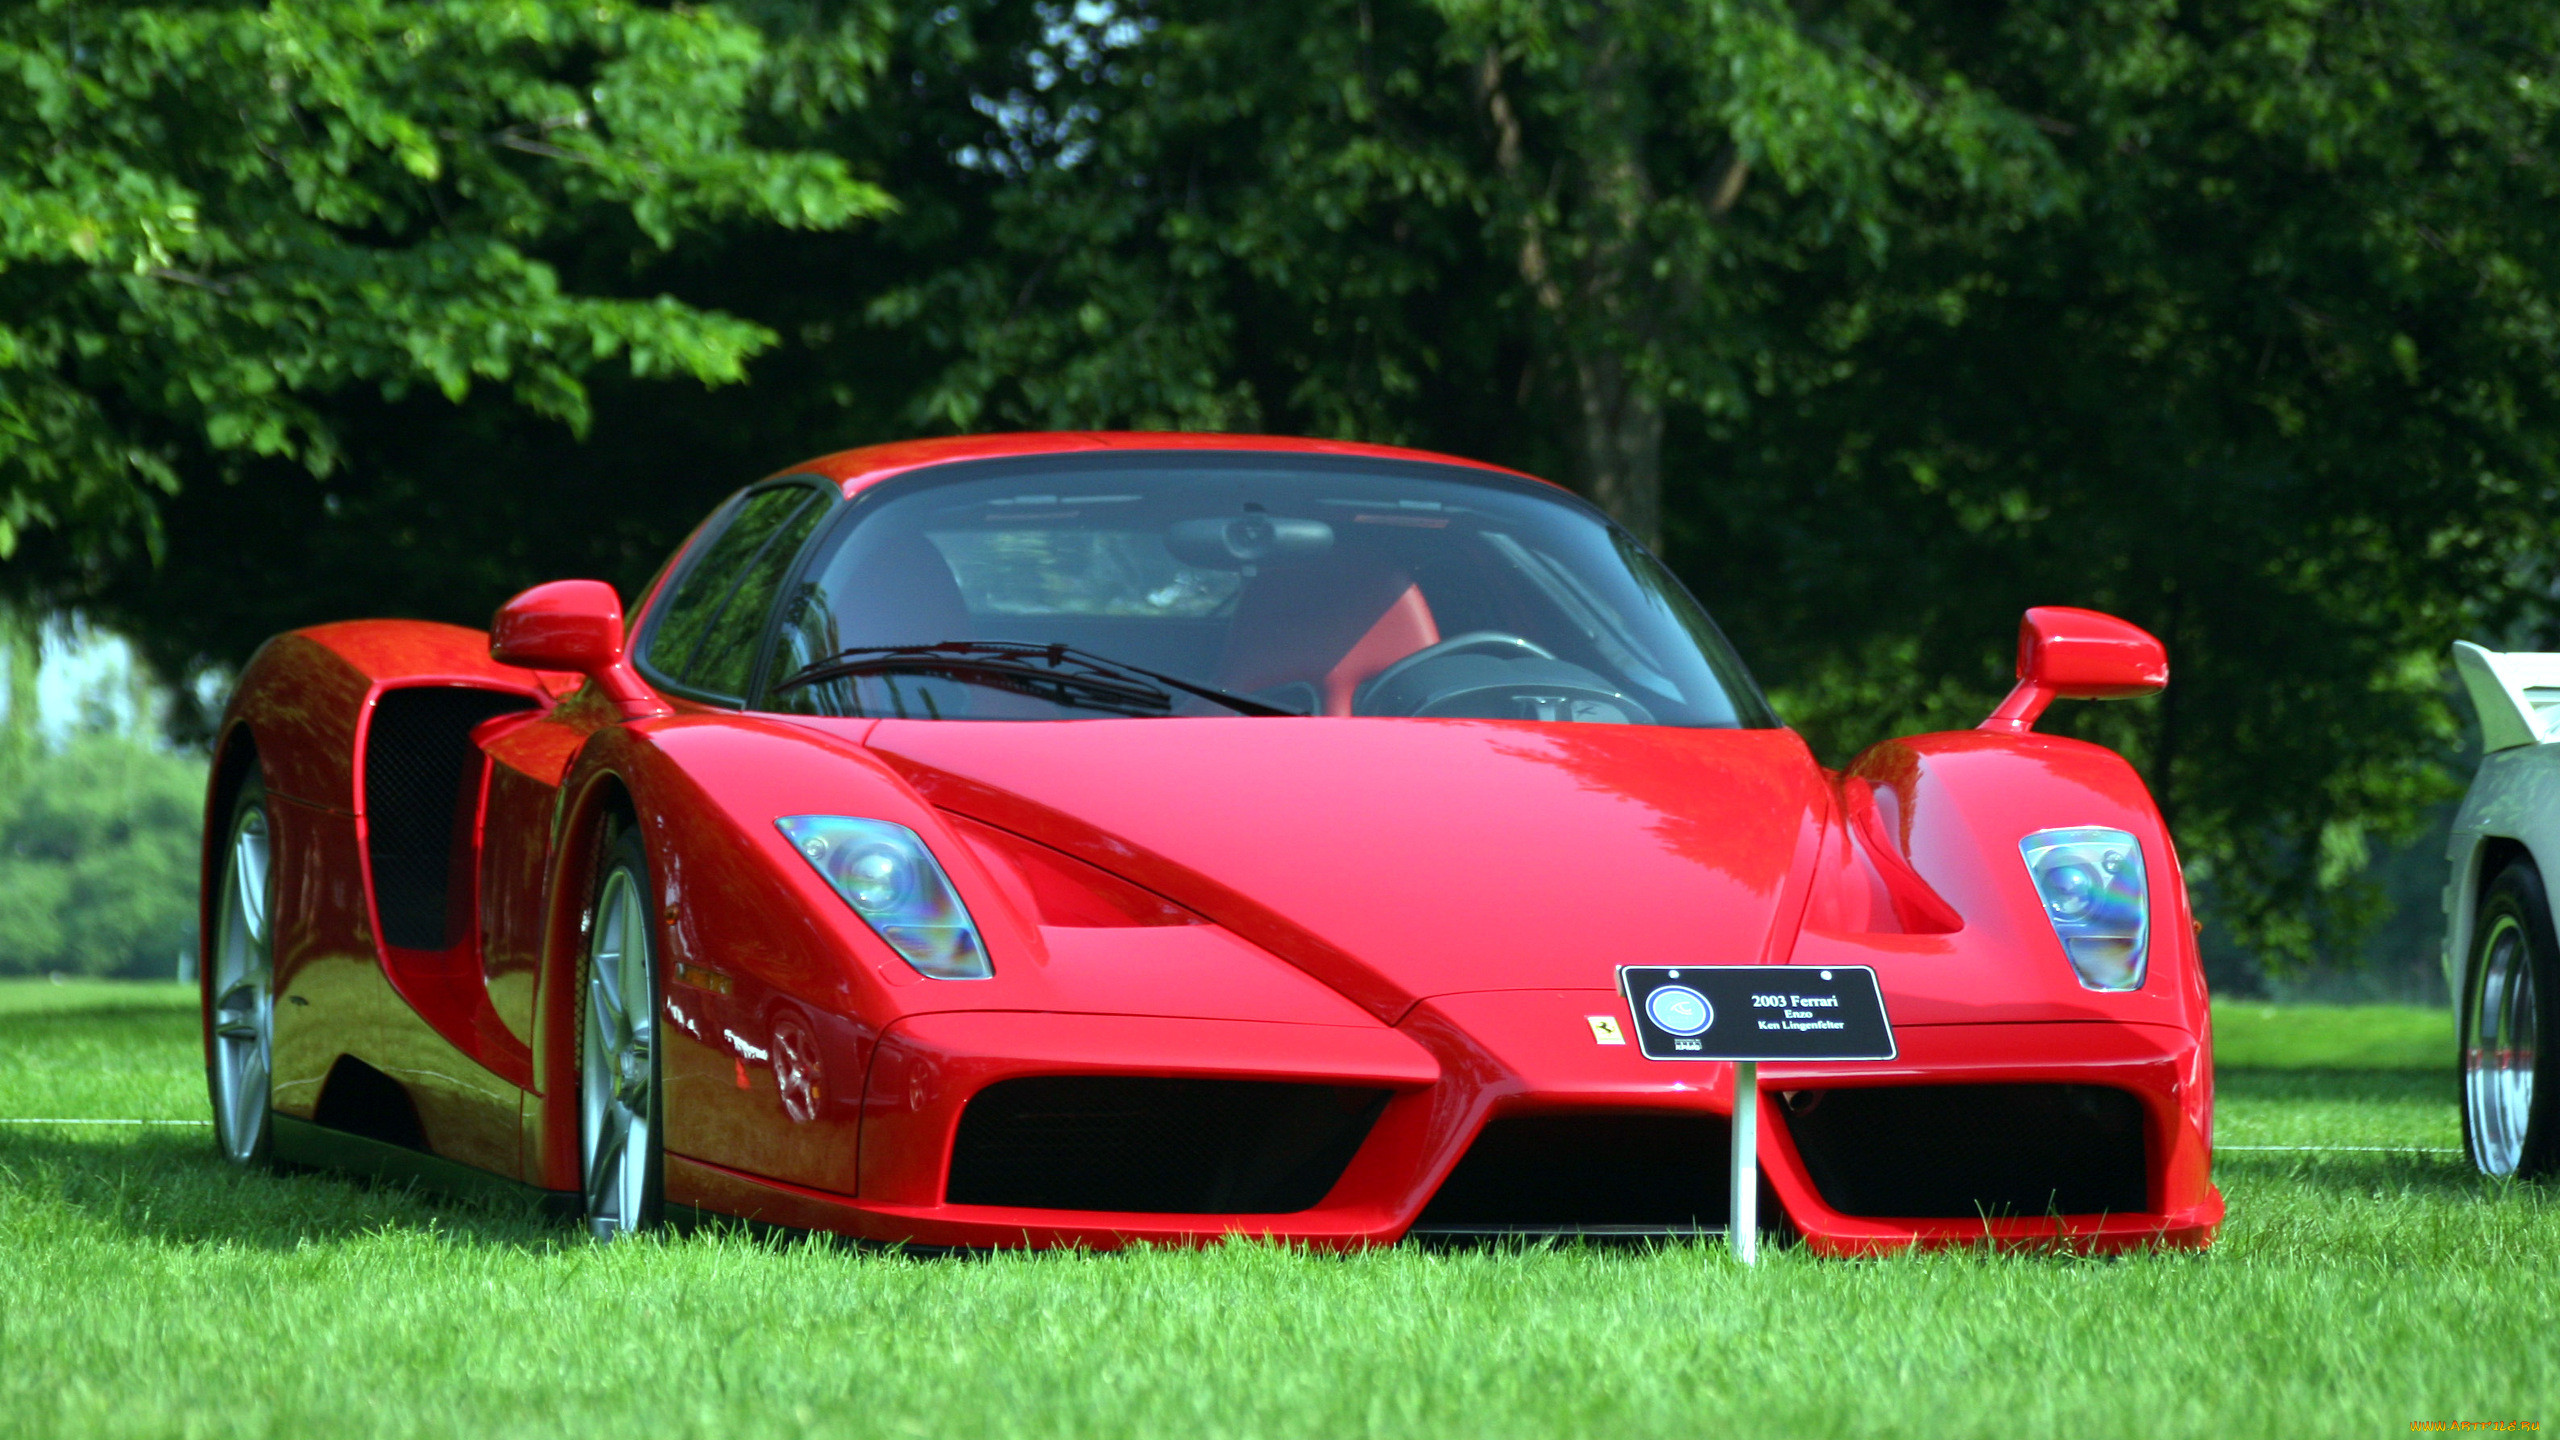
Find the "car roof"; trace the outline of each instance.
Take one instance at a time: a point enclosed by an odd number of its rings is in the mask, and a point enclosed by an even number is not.
[[[838,483],[848,497],[894,475],[949,462],[1042,455],[1118,451],[1202,451],[1318,454],[1445,464],[1545,482],[1541,478],[1485,462],[1407,448],[1342,441],[1276,436],[1186,432],[1063,431],[992,434],[897,441],[832,453],[788,468],[779,474],[818,474]]]

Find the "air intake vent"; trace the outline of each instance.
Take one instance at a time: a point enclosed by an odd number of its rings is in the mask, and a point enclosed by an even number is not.
[[[351,1055],[340,1055],[326,1076],[313,1120],[322,1126],[414,1150],[427,1149],[424,1131],[412,1099],[404,1087],[384,1073]]]
[[[2143,1110],[2136,1096],[2113,1088],[2069,1085],[1985,1085],[1852,1088],[1791,1092],[1784,1121],[1823,1201],[1843,1214],[1862,1217],[1937,1218],[2145,1213],[2149,1206]]]
[[[455,942],[448,925],[448,889],[463,782],[473,775],[470,731],[495,715],[533,708],[523,696],[461,687],[422,687],[388,691],[378,699],[365,744],[363,771],[368,857],[383,940],[395,947],[438,951]]]
[[[1201,1214],[1287,1213],[1312,1208],[1331,1189],[1368,1133],[1387,1096],[1384,1090],[1268,1082],[1077,1076],[1016,1079],[992,1085],[971,1100],[959,1125],[948,1188],[949,1203],[1071,1210]]]
[[[1498,1118],[1487,1124],[1413,1227],[1420,1234],[1588,1233],[1663,1234],[1724,1228],[1727,1222],[1730,1127],[1725,1116],[1606,1111]]]

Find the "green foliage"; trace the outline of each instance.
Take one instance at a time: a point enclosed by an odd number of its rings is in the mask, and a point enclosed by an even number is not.
[[[774,336],[762,326],[670,298],[587,292],[565,285],[548,251],[618,226],[626,249],[662,250],[708,227],[766,224],[832,230],[885,207],[836,155],[763,148],[750,132],[760,112],[841,102],[795,86],[761,32],[719,11],[610,0],[278,0],[272,4],[39,0],[0,13],[0,254],[0,557],[34,528],[63,527],[76,545],[152,534],[153,500],[214,455],[272,456],[324,474],[345,458],[331,402],[353,390],[395,397],[422,386],[456,402],[485,382],[535,413],[581,427],[590,414],[582,376],[617,358],[635,375],[730,382]],[[853,39],[838,39],[837,62],[865,60]]]
[[[1791,279],[1794,307],[1828,359],[1822,384],[1768,401],[1746,425],[1701,427],[1714,481],[1695,487],[1673,546],[1772,670],[1821,749],[1843,755],[1908,723],[1920,707],[1871,701],[1902,684],[1892,665],[1962,681],[1978,708],[2005,687],[2014,613],[2026,603],[2079,603],[2127,615],[2168,642],[2174,683],[2156,702],[2059,710],[2047,726],[2121,746],[2143,766],[2228,931],[2276,961],[2338,955],[2374,911],[2367,837],[2404,833],[2459,783],[2444,765],[2461,733],[2444,680],[2447,641],[2505,635],[2527,647],[2550,580],[2560,478],[2560,172],[2547,58],[2560,43],[2560,11],[2498,2],[2346,9],[2270,2],[2194,9],[2151,3],[2016,8],[1993,27],[1944,16],[1905,42],[1949,54],[2040,122],[2079,184],[2077,206],[1984,242],[1913,246],[1871,286],[1847,270]]]
[[[951,357],[913,412],[938,423],[1252,425],[1418,441],[1566,476],[1644,532],[1657,471],[1665,547],[1770,681],[1781,709],[1834,762],[1887,735],[1975,722],[2005,689],[2019,610],[2071,603],[2120,612],[2165,638],[2176,681],[2161,700],[2058,711],[2047,727],[2119,746],[2147,772],[2225,932],[2279,964],[2343,952],[2379,907],[2364,873],[2371,837],[2403,834],[2454,787],[2443,646],[2541,613],[2560,512],[2560,183],[2547,56],[2560,46],[2560,12],[2496,0],[2375,8],[2062,1],[1985,10],[1919,1],[1828,6],[1364,2],[1304,16],[1218,0],[1183,0],[1115,14],[1145,17],[1002,95],[980,163],[998,173],[986,246],[890,293],[873,312]]]
[[[95,133],[201,193],[196,232],[241,250],[321,228],[377,269],[362,306],[308,267],[318,321],[235,327],[214,351],[169,345],[230,312],[198,285],[127,268],[14,262],[0,276],[13,326],[81,322],[96,355],[44,371],[108,408],[124,480],[5,492],[165,525],[158,566],[31,532],[0,585],[138,634],[164,674],[240,659],[273,630],[364,613],[480,622],[513,588],[576,573],[637,586],[723,492],[810,453],[927,430],[1143,425],[1346,435],[1454,450],[1575,482],[1661,544],[1828,761],[1896,732],[1972,724],[2006,688],[2018,610],[2044,602],[2115,610],[2165,638],[2176,678],[2159,700],[2057,708],[2045,727],[2122,747],[2161,795],[2215,934],[2278,963],[2342,955],[2379,907],[2366,858],[2460,783],[2442,653],[2455,636],[2560,646],[2548,598],[2560,532],[2560,177],[2554,135],[2560,9],[2508,0],[2321,7],[2288,0],[2036,0],[1988,9],[1941,0],[1402,0],[862,3],[794,0],[679,12],[532,4],[368,8],[346,0],[313,8],[29,8],[0,20],[26,53],[157,14],[238,36],[317,14],[434,44],[344,46],[336,100],[286,65],[296,124],[244,132],[219,104],[269,114],[259,64],[109,102],[78,135],[0,114],[0,155],[22,169]],[[532,291],[469,291],[426,260],[459,244],[514,255],[576,314],[698,317],[729,349],[658,349],[635,377],[628,331],[528,326]],[[540,123],[626,63],[630,107],[678,140]],[[790,187],[734,180],[831,174],[844,206],[898,209],[845,232]],[[312,177],[308,205],[244,137],[255,133]],[[282,347],[313,389],[259,381],[261,347]],[[0,416],[52,404],[0,366]],[[400,116],[427,138],[439,179],[405,169]],[[313,209],[342,190],[365,197],[361,230]],[[67,465],[88,451],[58,435],[23,464]],[[584,39],[486,41],[511,24]],[[214,435],[213,409],[272,419]]]
[[[1548,402],[1539,444],[1642,536],[1655,537],[1665,406],[1735,414],[1770,377],[1772,276],[1823,253],[1880,259],[1912,231],[2000,229],[2068,203],[2071,182],[2031,122],[1924,55],[1900,69],[1864,41],[1892,11],[1856,11],[1816,25],[1762,0],[1708,4],[1330,3],[1280,10],[1217,0],[1171,0],[1078,22],[1059,14],[1031,81],[988,108],[1002,128],[965,158],[1004,177],[987,246],[880,300],[874,318],[917,328],[954,358],[915,401],[918,419],[945,424],[1251,426],[1266,424],[1375,437],[1427,434],[1507,389]]]
[[[196,939],[197,870],[207,765],[199,755],[167,752],[130,736],[87,733],[54,751],[0,765],[0,974],[167,975]]]

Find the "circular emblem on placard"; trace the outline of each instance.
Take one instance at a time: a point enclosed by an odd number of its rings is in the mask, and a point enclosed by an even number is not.
[[[1667,985],[1653,991],[1646,999],[1645,1006],[1648,1018],[1661,1029],[1674,1036],[1687,1037],[1699,1035],[1712,1026],[1714,1013],[1710,1002],[1696,990],[1680,985]]]

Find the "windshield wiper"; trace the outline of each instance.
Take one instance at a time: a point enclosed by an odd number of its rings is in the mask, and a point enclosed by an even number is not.
[[[1205,699],[1245,715],[1298,717],[1300,713],[1057,643],[986,641],[947,641],[934,644],[851,648],[811,663],[773,687],[776,694],[801,686],[860,675],[934,674],[1074,706],[1133,716],[1169,714],[1173,698],[1160,685]]]

